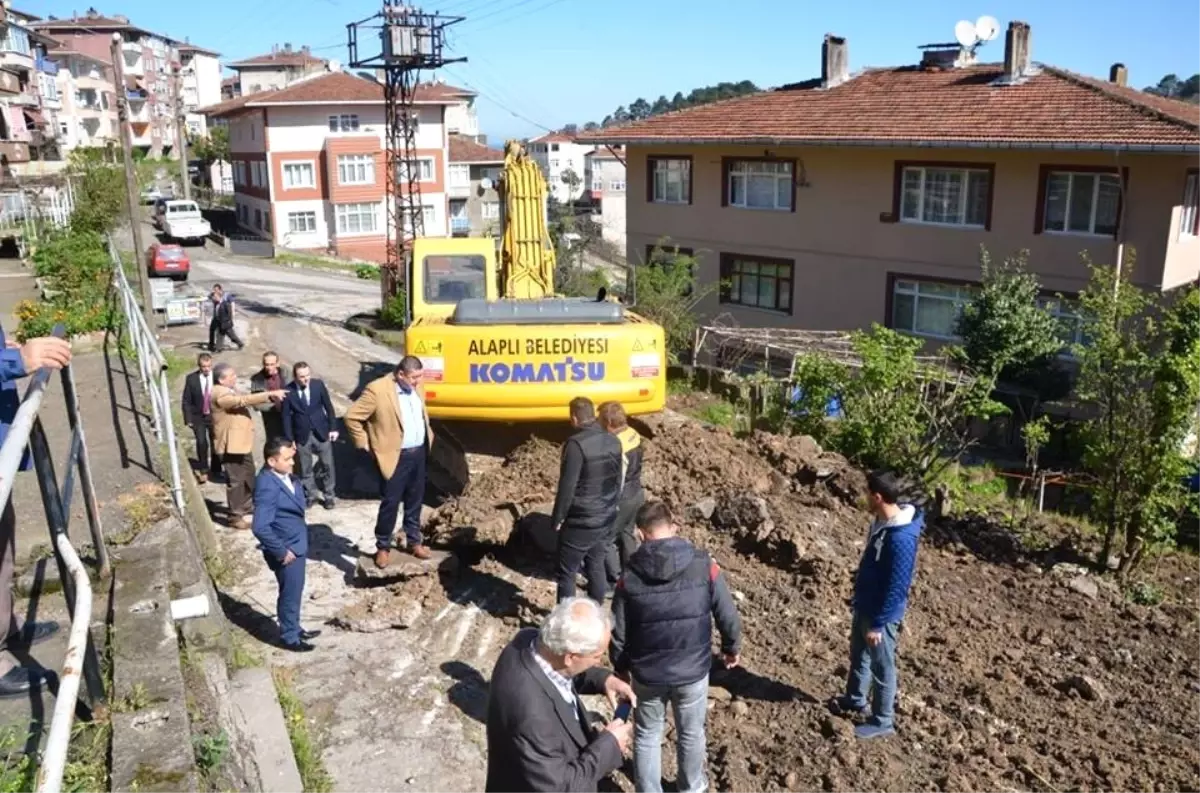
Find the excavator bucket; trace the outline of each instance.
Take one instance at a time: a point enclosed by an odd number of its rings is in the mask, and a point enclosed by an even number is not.
[[[430,452],[427,469],[427,483],[438,493],[445,497],[457,497],[464,492],[469,481],[469,467],[465,450],[462,444],[443,422],[434,422],[433,427],[435,440]]]

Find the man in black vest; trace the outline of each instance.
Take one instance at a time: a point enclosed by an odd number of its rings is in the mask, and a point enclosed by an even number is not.
[[[712,628],[714,617],[722,640],[721,651],[726,668],[739,665],[741,622],[722,571],[707,554],[679,536],[669,509],[660,501],[649,501],[638,510],[636,522],[644,544],[631,556],[612,599],[614,623],[609,651],[617,674],[630,674],[638,705],[635,711],[634,764],[636,791],[661,793],[661,748],[667,703],[674,709],[677,738],[677,790],[690,793],[707,790],[705,727],[709,673],[712,654]]]
[[[209,330],[209,346],[211,352],[221,352],[224,347],[224,340],[227,336],[237,347],[239,351],[244,348],[244,343],[236,333],[234,321],[234,305],[232,296],[226,294],[221,284],[215,284],[210,295],[213,313]]]
[[[571,421],[577,431],[563,445],[560,475],[551,521],[558,534],[557,597],[560,602],[575,595],[575,578],[582,561],[588,581],[588,596],[602,604],[606,589],[605,560],[610,530],[616,518],[622,487],[622,443],[596,421],[595,407],[589,399],[577,396],[569,405]]]

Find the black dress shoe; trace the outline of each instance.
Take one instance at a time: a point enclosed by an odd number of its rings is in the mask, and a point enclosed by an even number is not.
[[[12,668],[0,678],[0,698],[15,697],[25,695],[33,688],[41,684],[43,674],[41,669],[17,666]]]
[[[301,640],[305,641],[313,639],[321,635],[322,631],[318,629],[319,630],[301,630],[299,635]]]
[[[336,505],[336,499],[332,497],[324,499],[323,504],[324,509],[329,510],[333,510]]]
[[[10,634],[7,638],[7,643],[25,646],[31,646],[51,637],[59,631],[60,627],[59,623],[55,621],[27,621],[20,630]]]
[[[294,643],[282,643],[281,645],[283,649],[293,652],[309,652],[315,650],[315,646],[303,640],[301,640]]]

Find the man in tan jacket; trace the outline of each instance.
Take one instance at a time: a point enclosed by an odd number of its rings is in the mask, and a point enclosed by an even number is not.
[[[409,552],[418,559],[428,559],[431,553],[423,544],[420,528],[420,515],[425,491],[427,454],[433,443],[434,437],[425,408],[422,383],[423,367],[420,358],[405,355],[391,374],[377,379],[367,385],[343,419],[354,446],[373,455],[383,481],[383,491],[375,529],[377,551],[374,558],[377,567],[386,567],[400,504],[404,505],[403,525]]]
[[[226,490],[230,525],[236,528],[247,529],[251,527],[253,506],[252,501],[256,473],[253,456],[254,434],[254,422],[250,407],[270,402],[272,397],[281,398],[286,392],[282,390],[243,394],[236,393],[237,371],[228,363],[218,363],[214,369],[214,384],[211,394],[214,451],[220,455],[227,480]]]

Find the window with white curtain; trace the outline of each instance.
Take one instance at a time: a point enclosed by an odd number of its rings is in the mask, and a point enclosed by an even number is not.
[[[380,203],[352,203],[350,204],[337,204],[335,209],[337,234],[342,235],[367,234],[377,233],[379,226],[379,217]]]
[[[901,222],[983,228],[987,225],[991,174],[985,169],[932,167],[904,167],[903,171]]]
[[[315,170],[312,162],[288,162],[283,164],[282,169],[283,189],[311,188],[315,186]]]
[[[337,159],[339,179],[339,184],[354,185],[374,184],[375,179],[375,158],[368,154],[339,155]]]
[[[787,211],[792,210],[794,197],[793,164],[789,161],[732,160],[728,168],[728,181],[726,185],[728,204],[735,207]]]
[[[649,158],[652,182],[651,199],[653,203],[688,203],[691,198],[690,176],[691,160],[687,158],[657,158]]]
[[[963,309],[974,296],[975,290],[972,286],[943,283],[930,281],[896,280],[893,286],[891,323],[894,329],[918,335],[947,340],[956,338],[957,323]]]
[[[304,211],[300,212],[290,212],[287,216],[289,233],[311,233],[316,231],[316,213],[313,211]]]
[[[1121,184],[1118,174],[1060,171],[1053,171],[1046,176],[1043,231],[1109,236],[1116,235],[1121,197]]]

